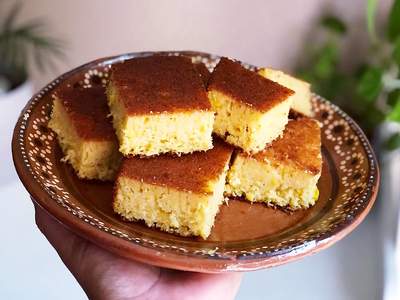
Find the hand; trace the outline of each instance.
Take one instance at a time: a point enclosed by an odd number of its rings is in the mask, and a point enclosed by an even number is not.
[[[148,265],[138,262],[131,261],[117,256],[83,239],[66,229],[43,210],[35,205],[35,212],[36,223],[38,227],[58,253],[63,262],[75,277],[90,299],[105,299],[109,300],[120,299],[233,299],[238,291],[241,279],[241,273],[213,274],[207,274],[169,270]]]

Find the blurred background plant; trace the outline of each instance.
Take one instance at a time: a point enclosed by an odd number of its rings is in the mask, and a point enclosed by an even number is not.
[[[47,29],[47,25],[42,19],[35,19],[19,24],[17,23],[17,19],[22,7],[21,2],[16,2],[8,12],[1,18],[4,20],[0,25],[0,94],[4,93],[15,88],[26,81],[28,77],[28,68],[30,63],[35,64],[40,71],[44,71],[45,69],[54,67],[54,59],[64,57],[63,47],[63,43],[58,39],[44,33]]]
[[[302,64],[298,66],[297,71],[298,76],[308,81],[313,85],[314,91],[339,105],[355,119],[371,138],[374,129],[381,123],[387,121],[400,123],[400,78],[399,74],[400,60],[400,0],[394,0],[388,15],[381,34],[377,34],[376,23],[377,0],[368,0],[366,8],[366,23],[365,30],[368,31],[369,41],[368,53],[363,61],[350,70],[343,70],[338,67],[343,60],[343,41],[350,29],[343,20],[333,15],[326,15],[321,18],[317,27],[317,32],[323,36],[316,44],[307,43],[305,47],[306,56]],[[393,150],[400,147],[400,132],[395,132],[384,142],[386,149]]]

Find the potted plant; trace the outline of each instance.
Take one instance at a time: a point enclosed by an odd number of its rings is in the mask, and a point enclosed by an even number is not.
[[[384,274],[384,285],[383,298],[388,299],[397,299],[400,293],[400,153],[400,0],[393,0],[391,8],[381,29],[376,31],[375,18],[378,0],[368,0],[366,10],[366,28],[369,38],[367,42],[369,46],[368,52],[361,59],[361,63],[352,69],[339,68],[343,63],[344,44],[343,39],[350,28],[338,17],[330,15],[323,17],[318,28],[318,34],[322,34],[322,39],[311,49],[306,47],[307,59],[298,69],[298,75],[311,82],[316,92],[339,105],[359,123],[370,138],[379,158],[381,174],[381,187],[379,195],[379,200],[371,216],[377,218],[381,231]]]
[[[344,70],[339,67],[343,64],[343,41],[349,28],[340,18],[330,15],[325,16],[321,19],[315,35],[322,37],[317,44],[307,43],[307,45],[313,44],[314,48],[305,48],[308,55],[297,71],[298,75],[311,83],[317,93],[336,103],[356,120],[372,140],[375,132],[380,125],[391,123],[392,134],[385,139],[382,145],[388,150],[394,150],[400,147],[400,130],[396,129],[400,123],[400,0],[394,0],[385,25],[383,34],[379,36],[376,32],[375,25],[376,0],[367,1],[366,28],[369,38],[369,50],[358,65],[349,70]]]
[[[19,113],[32,94],[33,87],[29,78],[28,64],[34,64],[41,72],[54,65],[52,58],[63,55],[60,41],[54,38],[44,34],[45,24],[42,20],[35,19],[24,23],[17,23],[17,18],[22,6],[17,2],[0,20],[0,141],[0,157],[3,162],[0,169],[0,185],[6,183],[15,177],[13,172],[12,161],[10,150],[10,146],[13,128]]]

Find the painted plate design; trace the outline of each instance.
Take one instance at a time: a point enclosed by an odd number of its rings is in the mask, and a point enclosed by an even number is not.
[[[219,60],[218,56],[197,52],[184,51],[180,52],[158,52],[134,53],[96,60],[75,69],[59,77],[38,92],[27,104],[16,125],[12,142],[14,162],[21,180],[34,200],[54,217],[76,233],[106,249],[124,257],[163,267],[176,269],[214,273],[218,272],[254,270],[286,263],[326,248],[346,235],[360,223],[369,211],[375,200],[379,183],[378,164],[371,147],[363,133],[354,121],[336,106],[315,94],[312,101],[316,117],[322,124],[323,173],[319,182],[320,195],[318,202],[313,208],[290,213],[260,204],[253,204],[235,199],[230,200],[228,204],[221,207],[211,234],[207,240],[180,237],[147,227],[140,222],[130,223],[122,220],[112,211],[112,183],[78,180],[71,167],[60,161],[62,154],[53,132],[47,128],[51,110],[53,89],[70,83],[72,89],[81,86],[88,88],[106,83],[111,65],[133,57],[164,54],[190,56],[194,62],[203,62],[211,70]],[[256,68],[250,65],[244,65],[249,68]]]

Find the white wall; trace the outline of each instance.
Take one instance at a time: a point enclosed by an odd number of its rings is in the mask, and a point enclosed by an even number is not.
[[[234,0],[201,1],[169,0],[121,0],[117,1],[103,0],[71,0],[65,1],[43,0],[24,0],[23,20],[40,15],[49,21],[49,32],[66,41],[67,60],[61,62],[58,71],[43,74],[34,71],[34,80],[38,89],[59,73],[96,58],[126,52],[156,50],[197,50],[234,57],[258,65],[270,65],[289,70],[298,59],[305,38],[315,21],[323,10],[340,14],[349,22],[358,24],[358,28],[363,29],[364,0],[291,0],[269,1],[256,0],[252,1]],[[360,30],[354,29],[351,38]],[[391,0],[386,0],[382,3],[387,4]],[[7,0],[8,4],[15,1]]]

